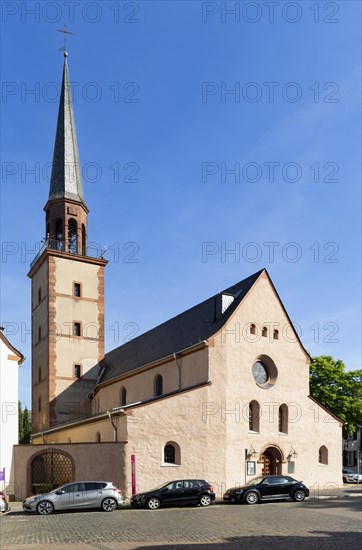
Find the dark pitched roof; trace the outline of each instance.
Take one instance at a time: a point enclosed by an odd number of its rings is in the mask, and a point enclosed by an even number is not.
[[[106,368],[101,379],[100,384],[127,373],[137,368],[187,348],[209,338],[222,328],[239,304],[249,291],[264,269],[256,273],[199,304],[106,354],[104,362]],[[233,295],[234,299],[224,313],[216,315],[217,308],[221,308],[221,298],[223,294]]]
[[[75,125],[70,86],[66,55],[64,59],[63,75],[57,125],[50,185],[49,200],[64,198],[74,200],[78,202],[84,203],[80,164]]]

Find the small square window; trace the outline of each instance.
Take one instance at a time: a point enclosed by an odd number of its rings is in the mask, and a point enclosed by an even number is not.
[[[81,335],[81,323],[77,322],[74,322],[73,327],[73,335],[77,337],[80,337]]]
[[[81,365],[79,364],[75,364],[74,367],[74,377],[78,379],[81,377]]]
[[[73,293],[74,297],[81,297],[81,283],[74,283],[73,286]]]

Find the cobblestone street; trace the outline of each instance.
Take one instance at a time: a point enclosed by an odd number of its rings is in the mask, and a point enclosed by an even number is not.
[[[357,487],[352,487],[347,495],[341,498],[320,500],[310,499],[303,503],[285,502],[265,503],[255,506],[216,504],[204,509],[199,507],[171,508],[154,511],[144,510],[134,510],[126,507],[109,514],[98,511],[59,513],[49,516],[28,515],[20,511],[20,505],[16,504],[11,512],[1,518],[1,550],[43,548],[93,550],[160,548],[175,548],[179,550],[209,548],[226,550],[240,548],[260,549],[271,548],[346,549],[360,548],[361,538],[361,499],[357,495]]]

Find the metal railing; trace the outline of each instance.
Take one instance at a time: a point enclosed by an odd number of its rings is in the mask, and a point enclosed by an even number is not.
[[[45,240],[45,241],[36,255],[32,261],[30,265],[31,270],[45,250],[50,249],[69,254],[84,256],[92,258],[99,258],[103,257],[104,251],[95,243],[88,247],[79,246],[80,250],[81,251],[77,252],[77,243],[73,241],[69,241],[68,243],[64,240],[49,239]]]

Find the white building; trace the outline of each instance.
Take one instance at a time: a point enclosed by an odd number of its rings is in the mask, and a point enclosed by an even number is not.
[[[13,445],[18,444],[18,367],[24,362],[24,357],[17,349],[12,346],[3,333],[3,328],[0,326],[0,490],[6,490],[8,494],[14,493],[14,486]]]

